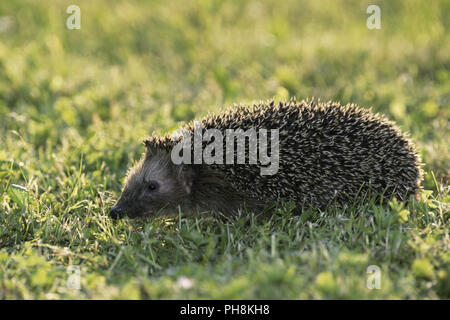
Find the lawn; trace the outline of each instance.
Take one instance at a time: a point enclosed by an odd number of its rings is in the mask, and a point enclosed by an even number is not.
[[[274,1],[207,1],[67,0],[55,1],[10,0],[0,2],[0,299],[365,299],[450,299],[449,181],[450,173],[450,1]],[[358,201],[343,209],[331,207],[324,211],[309,209],[297,216],[290,207],[275,210],[270,217],[259,219],[249,211],[235,217],[204,215],[113,221],[108,213],[120,194],[126,172],[145,150],[142,140],[153,132],[169,133],[182,123],[237,103],[248,103],[273,98],[280,100],[294,96],[298,99],[309,97],[357,104],[387,115],[411,136],[421,154],[425,174],[420,201],[404,205],[395,201],[385,206],[370,200]],[[81,7],[81,29],[68,29],[66,8],[73,3]],[[381,8],[381,29],[368,29],[366,8],[373,3]],[[369,289],[373,276],[380,276],[379,288]],[[378,272],[373,275],[366,272],[372,264]],[[79,274],[80,283],[70,281]]]

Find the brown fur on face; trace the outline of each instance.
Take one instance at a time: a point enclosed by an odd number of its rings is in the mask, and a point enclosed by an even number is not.
[[[257,202],[246,199],[235,190],[215,170],[211,170],[207,165],[176,165],[171,161],[170,154],[167,150],[153,150],[149,148],[145,156],[128,172],[125,185],[121,196],[111,211],[112,217],[130,216],[128,217],[153,216],[160,214],[166,215],[180,212],[187,213],[206,211],[210,212],[235,213],[245,204],[249,207],[254,208],[258,207]],[[156,182],[157,188],[152,190]]]
[[[162,151],[152,154],[148,153],[132,168],[128,172],[124,188],[121,196],[114,207],[112,211],[118,210],[119,215],[126,215],[131,217],[155,215],[161,211],[176,210],[178,206],[186,206],[188,198],[188,190],[184,188],[181,179],[181,171],[183,170],[181,166],[175,166],[170,160],[169,153]]]

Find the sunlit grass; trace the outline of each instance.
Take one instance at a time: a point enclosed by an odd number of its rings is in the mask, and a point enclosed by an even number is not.
[[[22,1],[0,1],[0,28],[0,292],[0,298],[155,298],[307,298],[450,298],[449,179],[450,152],[448,147],[450,107],[450,9],[448,1],[381,1],[382,30],[366,29],[368,1],[262,1],[171,1],[78,1],[82,11],[82,30],[65,29],[66,10],[71,1]],[[173,130],[181,123],[237,102],[248,103],[273,97],[281,99],[296,95],[298,99],[314,96],[321,99],[355,103],[385,114],[411,135],[422,156],[426,173],[422,200],[406,207],[394,202],[384,207],[370,201],[357,202],[345,209],[331,207],[325,211],[307,210],[300,216],[292,215],[289,208],[279,209],[269,218],[259,218],[249,211],[232,218],[205,215],[201,216],[112,221],[107,213],[119,195],[126,169],[144,153],[142,139],[154,131],[162,133]],[[366,289],[367,266],[378,265],[382,273],[381,290]],[[81,266],[81,291],[67,288],[67,266]]]

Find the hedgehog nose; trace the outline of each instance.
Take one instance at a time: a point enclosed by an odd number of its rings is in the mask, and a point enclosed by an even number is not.
[[[125,214],[125,212],[120,206],[116,205],[111,209],[110,214],[110,216],[114,219],[118,219],[122,218]]]

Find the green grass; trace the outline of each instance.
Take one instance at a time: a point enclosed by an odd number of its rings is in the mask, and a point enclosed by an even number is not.
[[[308,299],[313,298],[404,298],[450,299],[449,179],[450,153],[450,1],[230,1],[76,1],[81,8],[81,30],[66,29],[66,8],[75,1],[19,1],[0,1],[0,299],[117,298],[222,298]],[[112,221],[107,214],[119,195],[126,169],[144,153],[142,138],[154,131],[164,133],[175,129],[181,123],[238,102],[249,103],[274,97],[281,99],[296,95],[298,99],[314,96],[321,99],[356,103],[387,115],[412,137],[421,153],[426,171],[422,200],[406,207],[395,202],[383,207],[372,201],[359,201],[345,209],[330,208],[325,211],[306,210],[301,216],[292,215],[289,207],[275,212],[271,218],[259,219],[249,212],[233,218],[202,216]],[[381,30],[369,30],[366,26],[366,6],[376,3],[381,7]],[[381,270],[381,290],[366,289],[367,266],[376,264]],[[81,266],[81,291],[67,288],[68,266]]]

